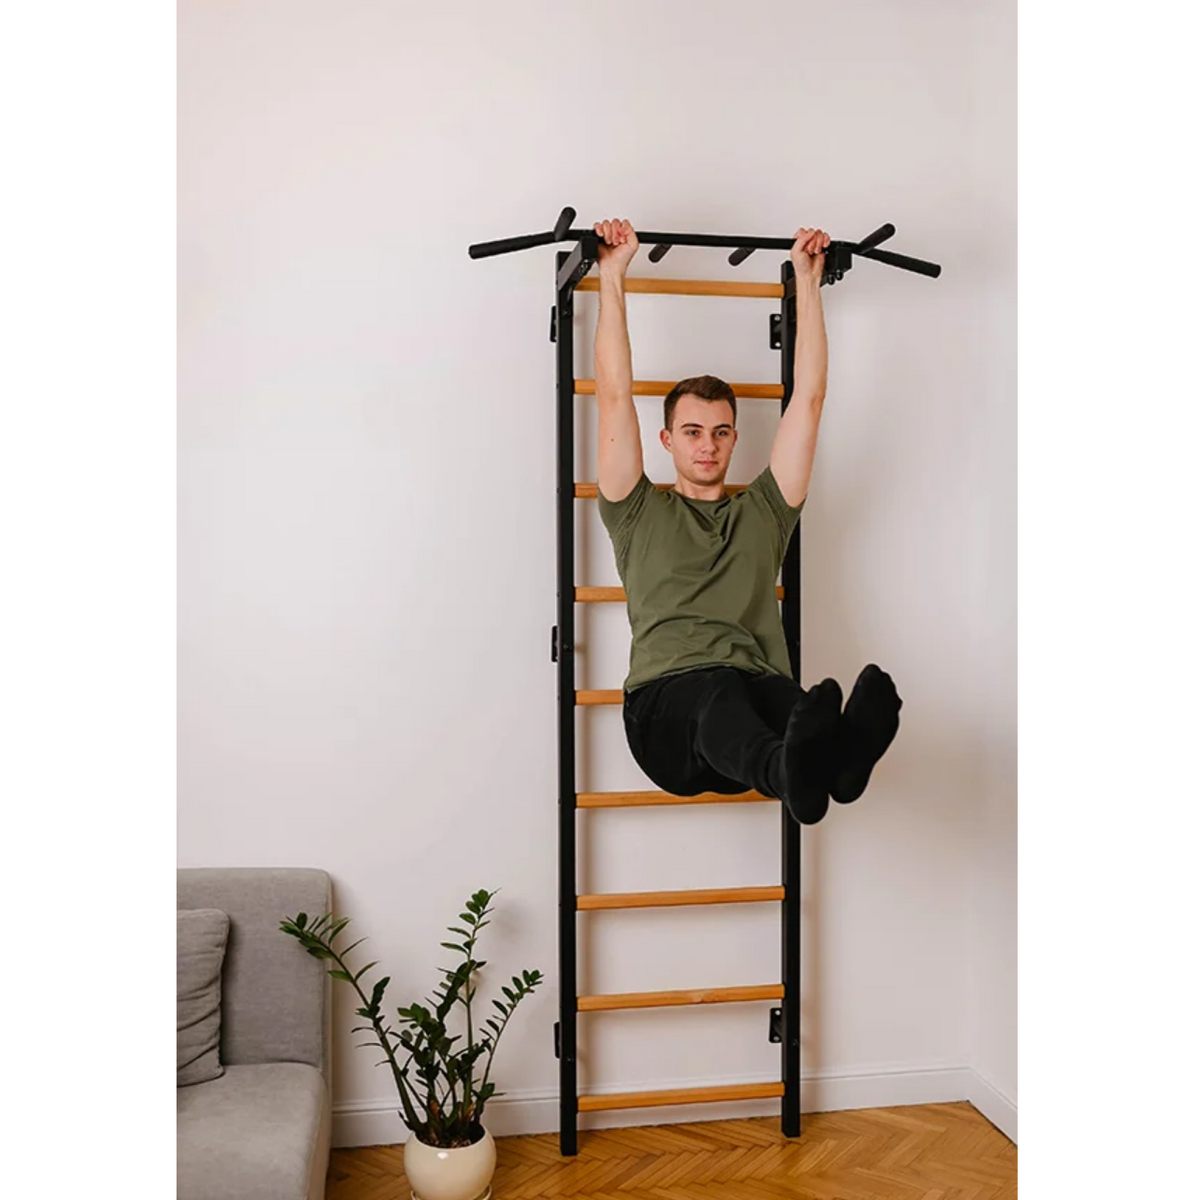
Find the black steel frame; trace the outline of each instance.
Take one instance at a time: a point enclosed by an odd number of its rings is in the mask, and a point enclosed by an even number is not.
[[[798,1137],[801,1131],[801,836],[799,824],[790,818],[782,803],[781,873],[785,892],[781,917],[781,963],[784,992],[781,1035],[782,1075],[785,1089],[782,1105],[782,1131],[786,1137]],[[801,679],[801,522],[796,522],[782,565],[781,581],[784,589],[781,617],[793,676],[799,683]],[[789,260],[781,265],[781,281],[784,287],[779,323],[782,386],[781,415],[786,411],[794,388],[794,355],[796,310],[794,266]]]
[[[559,961],[560,1013],[555,1029],[555,1051],[559,1058],[560,1112],[560,1150],[565,1157],[578,1153],[577,963],[577,816],[575,665],[574,657],[575,589],[574,291],[594,262],[586,257],[587,241],[582,239],[575,251],[556,254],[556,300],[550,333],[557,346],[557,623],[552,633],[551,656],[558,666],[559,867]],[[799,1136],[801,1124],[800,960],[801,852],[800,828],[781,805],[782,841],[781,874],[785,891],[781,918],[782,1020],[771,1023],[782,1046],[782,1128],[786,1137]],[[781,575],[784,591],[782,618],[793,677],[800,681],[800,526],[798,522],[786,551]],[[780,267],[784,292],[777,324],[772,322],[771,345],[781,347],[782,416],[790,400],[794,383],[795,273],[790,261]]]
[[[574,408],[575,404],[573,324],[575,286],[591,266],[580,253],[583,243],[573,253],[559,252],[556,256],[556,302],[552,332],[557,348],[557,622],[552,639],[552,656],[558,664],[559,862],[559,967],[560,1009],[556,1037],[560,1082],[560,1151],[565,1157],[577,1154],[578,1094],[577,1045],[577,964],[576,835],[577,793],[575,741],[576,701],[574,642],[575,617],[574,578],[575,556],[575,467]]]

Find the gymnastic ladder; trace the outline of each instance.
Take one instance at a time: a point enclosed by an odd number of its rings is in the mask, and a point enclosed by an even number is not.
[[[575,586],[575,500],[596,499],[598,483],[575,481],[574,403],[577,395],[595,395],[595,380],[575,378],[573,334],[574,293],[599,291],[599,279],[586,277],[599,256],[595,231],[570,229],[576,211],[566,208],[551,232],[473,245],[468,250],[473,259],[574,238],[576,248],[556,253],[555,303],[551,311],[550,340],[557,346],[557,622],[551,632],[551,659],[558,667],[559,825],[559,1019],[554,1028],[555,1052],[559,1062],[560,1148],[563,1155],[577,1154],[579,1113],[780,1097],[782,1131],[787,1137],[799,1136],[801,1123],[800,956],[801,951],[800,828],[781,807],[781,885],[645,893],[577,894],[576,817],[578,810],[659,805],[771,802],[758,792],[680,797],[663,792],[577,792],[575,722],[578,707],[622,704],[622,690],[576,690],[574,654],[575,604],[625,601],[623,588]],[[577,924],[580,914],[606,910],[734,903],[782,903],[780,981],[775,984],[604,995],[577,995]],[[683,1005],[782,1001],[770,1010],[769,1039],[781,1045],[781,1081],[617,1094],[579,1094],[577,1064],[578,1014]],[[795,277],[790,259],[780,266],[780,284],[626,278],[625,292],[779,299],[781,308],[770,316],[770,346],[781,351],[780,384],[732,383],[738,399],[779,399],[784,413],[794,391]],[[859,243],[832,242],[827,249],[823,285],[841,280],[854,254],[937,278],[938,266],[874,248],[895,231],[887,224]],[[796,523],[781,570],[782,621],[793,678],[800,680],[800,523]],[[735,247],[729,261],[735,266],[759,248],[789,251],[795,240],[638,232],[640,242],[653,245],[649,260],[658,263],[673,245]],[[666,396],[674,382],[634,380],[634,396]]]

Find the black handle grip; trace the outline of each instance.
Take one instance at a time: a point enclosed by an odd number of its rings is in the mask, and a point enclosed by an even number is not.
[[[559,239],[551,232],[541,234],[527,235],[474,244],[468,247],[468,253],[471,258],[475,259],[507,253],[543,245],[552,244]]]
[[[862,257],[869,258],[889,265],[932,278],[939,278],[941,271],[941,265],[883,250],[875,249],[863,253]]]
[[[852,247],[855,251],[863,251],[873,249],[896,233],[894,225],[887,222]]]
[[[565,207],[562,211],[554,227],[553,234],[553,238],[555,242],[561,241],[565,238],[573,220],[576,218],[576,210],[570,207]]]

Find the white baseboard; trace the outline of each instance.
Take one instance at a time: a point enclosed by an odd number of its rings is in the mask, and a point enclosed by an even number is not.
[[[1011,1140],[1015,1145],[1017,1142],[1017,1108],[1016,1103],[1003,1094],[994,1084],[975,1069],[969,1069],[969,1091],[966,1097],[975,1108]]]
[[[945,1102],[968,1101],[1012,1140],[1016,1142],[1016,1106],[970,1066],[945,1066],[929,1068],[883,1068],[846,1072],[815,1072],[801,1077],[801,1112],[824,1112]],[[780,1103],[777,1099],[596,1113],[581,1115],[579,1129],[590,1129],[778,1115]],[[400,1144],[409,1136],[392,1101],[354,1101],[336,1104],[333,1114],[333,1147],[348,1147]],[[553,1132],[558,1129],[558,1090],[535,1089],[510,1092],[487,1104],[487,1126],[496,1137]],[[622,1085],[598,1090],[617,1092],[771,1081],[777,1077],[763,1077],[755,1079],[698,1079]]]

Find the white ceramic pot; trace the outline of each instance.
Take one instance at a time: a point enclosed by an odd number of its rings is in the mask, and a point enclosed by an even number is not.
[[[496,1165],[495,1141],[486,1129],[482,1138],[471,1146],[447,1149],[427,1145],[411,1134],[404,1145],[404,1169],[415,1200],[491,1200],[490,1185]]]

